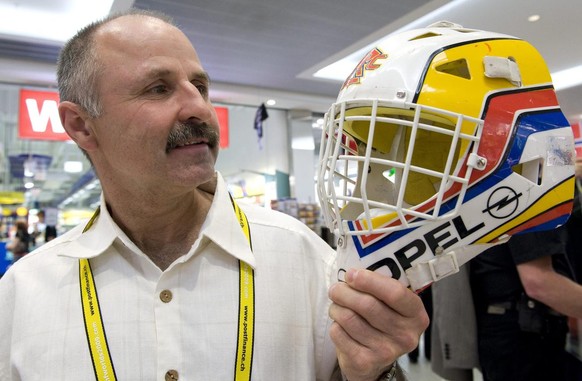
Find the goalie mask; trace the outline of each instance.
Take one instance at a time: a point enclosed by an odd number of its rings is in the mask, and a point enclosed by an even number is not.
[[[409,31],[389,37],[365,56],[344,83],[337,100],[326,113],[320,153],[317,189],[326,225],[338,236],[339,280],[349,267],[363,267],[385,273],[418,290],[458,270],[459,266],[488,248],[518,233],[555,228],[566,221],[570,213],[574,191],[574,145],[571,127],[560,109],[545,62],[535,48],[525,41],[511,36],[465,28],[449,23],[440,23],[427,28]]]

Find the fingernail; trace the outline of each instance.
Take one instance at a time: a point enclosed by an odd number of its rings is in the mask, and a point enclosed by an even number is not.
[[[349,269],[346,274],[346,281],[349,283],[353,282],[355,279],[357,275],[358,271],[357,269]]]

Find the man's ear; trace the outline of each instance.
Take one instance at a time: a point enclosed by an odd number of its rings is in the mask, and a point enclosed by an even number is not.
[[[97,140],[92,127],[91,119],[83,109],[77,104],[68,101],[64,101],[59,103],[58,107],[60,119],[65,130],[72,140],[81,148],[86,151],[94,150],[97,146]]]

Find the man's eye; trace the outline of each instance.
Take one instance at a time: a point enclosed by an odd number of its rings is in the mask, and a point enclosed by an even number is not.
[[[203,84],[198,84],[196,85],[195,85],[201,95],[205,98],[208,96],[208,86]]]
[[[167,92],[167,86],[163,85],[160,85],[162,84],[151,87],[148,91],[148,92],[156,94],[162,94]]]

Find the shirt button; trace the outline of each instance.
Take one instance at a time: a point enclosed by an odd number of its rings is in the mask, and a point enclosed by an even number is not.
[[[169,303],[172,299],[172,295],[171,291],[167,290],[164,290],[160,292],[160,297],[161,301],[165,303]]]
[[[179,379],[179,375],[177,371],[172,369],[170,370],[168,370],[165,375],[165,381],[175,381]]]

